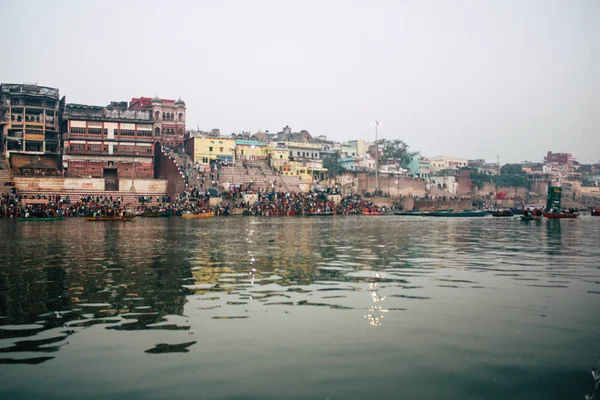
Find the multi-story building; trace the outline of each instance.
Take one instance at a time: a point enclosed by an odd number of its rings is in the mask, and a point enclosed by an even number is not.
[[[235,152],[236,139],[223,137],[190,137],[185,143],[186,152],[192,159],[194,163],[208,164],[212,161],[218,160],[228,162],[232,162],[234,158]]]
[[[14,173],[21,173],[58,172],[60,168],[61,145],[60,124],[60,107],[59,90],[54,88],[25,84],[0,84],[0,147],[3,153],[9,161]]]
[[[445,170],[455,170],[464,167],[468,167],[468,160],[463,158],[440,156],[435,157],[429,157],[430,168],[431,172],[435,172]]]
[[[559,174],[571,174],[575,172],[577,163],[576,159],[572,155],[571,153],[553,153],[549,150],[544,158],[544,162],[547,170],[554,173]]]
[[[66,172],[66,176],[80,177],[106,178],[106,190],[118,190],[118,179],[152,179],[154,175],[154,151],[153,122],[150,110],[129,110],[126,102],[112,102],[109,106],[105,107],[74,104],[66,104],[63,114],[63,127],[64,145],[63,166]]]
[[[153,126],[154,140],[169,147],[183,149],[184,137],[186,130],[185,126],[186,116],[186,111],[185,102],[180,99],[176,101],[167,99],[161,99],[158,96],[152,99],[147,97],[133,98],[129,104],[129,110],[138,110],[151,111]]]

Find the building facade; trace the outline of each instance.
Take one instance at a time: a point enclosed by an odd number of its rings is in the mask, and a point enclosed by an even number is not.
[[[60,168],[61,146],[60,121],[60,107],[59,90],[54,88],[24,84],[0,84],[0,145],[3,154],[8,159],[14,174],[58,173]]]
[[[235,150],[236,139],[223,137],[191,137],[185,141],[185,148],[186,152],[192,159],[194,163],[208,164],[209,162],[220,160],[220,161],[233,162]]]
[[[167,99],[161,99],[158,96],[152,99],[147,97],[134,98],[129,102],[129,110],[147,111],[151,112],[153,127],[153,139],[163,145],[173,148],[183,149],[184,140],[184,136],[186,132],[186,111],[185,102],[180,99],[176,101]]]
[[[154,179],[154,158],[155,144],[153,136],[153,122],[150,110],[128,110],[126,102],[114,103],[106,107],[72,104],[67,104],[64,109],[63,118],[64,145],[63,166],[66,176],[79,177],[105,178],[107,190],[118,190],[118,179]]]

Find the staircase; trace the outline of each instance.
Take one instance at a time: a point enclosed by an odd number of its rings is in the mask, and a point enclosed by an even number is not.
[[[11,186],[5,186],[5,182],[9,181],[13,182],[13,177],[10,171],[7,160],[6,161],[5,157],[0,155],[0,193],[3,194],[9,193]]]

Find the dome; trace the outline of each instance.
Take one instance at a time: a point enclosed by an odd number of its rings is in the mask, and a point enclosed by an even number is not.
[[[153,99],[152,99],[151,103],[153,104],[158,103],[162,103],[162,100],[157,96]]]
[[[180,105],[185,106],[185,102],[180,98],[173,104],[178,105]]]

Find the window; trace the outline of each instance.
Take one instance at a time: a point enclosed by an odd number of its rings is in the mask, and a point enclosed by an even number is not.
[[[160,129],[161,128],[157,127],[155,129],[155,136],[160,136]]]
[[[212,152],[213,151],[213,147],[209,147],[209,152]]]
[[[121,129],[120,134],[120,136],[130,136],[130,137],[135,135],[135,131],[133,130],[127,130]]]
[[[223,147],[220,147],[220,152],[223,153],[224,149]]]
[[[155,120],[159,120],[160,118],[160,112],[158,111],[156,111],[154,115]]]
[[[139,131],[137,132],[138,136],[149,137],[153,136],[151,131]]]
[[[179,121],[181,122],[183,119],[183,114],[181,113],[179,113],[178,118]]]
[[[89,151],[100,152],[104,152],[108,151],[108,147],[107,145],[99,144],[88,144],[88,149]]]
[[[81,143],[73,143],[69,145],[69,149],[72,151],[85,151],[85,144]]]
[[[102,128],[88,128],[88,134],[93,135],[101,135],[102,133]]]

